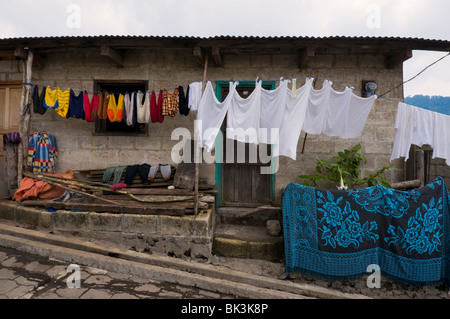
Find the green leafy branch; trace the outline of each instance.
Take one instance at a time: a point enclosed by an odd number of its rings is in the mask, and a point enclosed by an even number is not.
[[[373,186],[379,184],[386,187],[390,187],[390,184],[384,175],[384,171],[391,169],[392,167],[388,165],[384,166],[379,170],[374,173],[370,174],[362,179],[360,166],[367,163],[367,159],[365,155],[360,152],[362,145],[358,144],[350,149],[347,149],[342,152],[338,152],[338,156],[333,157],[330,161],[316,159],[316,170],[317,174],[311,175],[300,175],[299,177],[304,180],[302,184],[304,185],[316,187],[323,181],[330,181],[338,183],[338,189],[357,188],[363,186]]]

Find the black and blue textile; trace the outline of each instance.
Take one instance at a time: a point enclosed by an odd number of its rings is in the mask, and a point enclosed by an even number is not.
[[[283,195],[283,203],[282,207],[286,258],[286,273],[301,272],[333,280],[339,280],[357,277],[368,273],[368,266],[374,264],[379,266],[383,274],[406,284],[425,285],[435,285],[443,281],[450,282],[449,194],[443,179],[439,177],[433,182],[423,187],[408,191],[401,191],[383,187],[379,185],[357,190],[323,190],[292,183],[288,185]]]

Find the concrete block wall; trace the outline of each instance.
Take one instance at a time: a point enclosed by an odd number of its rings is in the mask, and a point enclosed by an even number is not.
[[[172,91],[175,86],[181,85],[186,87],[189,83],[202,80],[203,68],[195,61],[191,50],[182,49],[162,51],[154,50],[126,50],[124,57],[125,68],[119,68],[106,58],[101,56],[98,49],[87,49],[47,54],[46,63],[43,68],[33,70],[33,80],[35,84],[56,87],[93,91],[94,80],[147,80],[150,91],[165,88]],[[57,167],[58,172],[68,169],[78,170],[101,169],[112,166],[145,163],[171,163],[171,149],[180,140],[171,140],[172,129],[185,126],[193,134],[194,113],[187,116],[178,115],[174,118],[166,117],[163,123],[149,123],[149,136],[99,136],[94,134],[94,124],[75,119],[64,119],[50,110],[44,116],[33,114],[31,124],[32,131],[46,130],[54,134],[57,138],[60,154]],[[296,54],[273,54],[253,55],[224,55],[224,67],[218,67],[211,63],[208,69],[207,80],[253,80],[258,77],[263,80],[275,80],[281,77],[287,78],[312,76],[324,78],[360,89],[364,80],[376,81],[380,92],[386,91],[402,82],[402,66],[387,70],[384,65],[384,58],[380,56],[338,55],[319,55],[311,59],[306,69],[298,69]],[[388,174],[389,181],[395,182],[404,179],[403,161],[389,162],[395,133],[394,126],[397,104],[383,99],[378,99],[369,117],[364,131],[361,137],[348,140],[335,137],[307,135],[304,153],[301,153],[304,136],[303,132],[299,140],[297,162],[284,157],[280,157],[280,168],[276,176],[276,189],[279,198],[283,188],[290,182],[299,182],[298,175],[314,173],[315,158],[329,159],[337,153],[358,143],[362,144],[362,151],[368,156],[368,163],[363,168],[365,173],[377,170],[384,165],[391,164],[395,167]],[[215,184],[215,168],[213,164],[201,164],[200,177],[210,184]],[[403,93],[400,87],[390,93],[389,97],[395,100],[402,100]],[[340,85],[334,85],[336,90],[344,90]],[[317,84],[320,89],[322,84],[319,79]],[[297,81],[298,88],[303,81]]]
[[[209,260],[212,256],[212,251],[214,216],[212,210],[205,210],[196,216],[192,215],[178,216],[122,214],[88,212],[80,212],[60,210],[52,212],[44,209],[23,206],[15,202],[0,200],[0,223],[4,220],[13,222],[28,227],[74,236],[78,236],[100,242],[104,242],[126,250],[130,249],[142,252],[148,252],[163,255],[175,256],[179,258],[185,256],[204,261]]]

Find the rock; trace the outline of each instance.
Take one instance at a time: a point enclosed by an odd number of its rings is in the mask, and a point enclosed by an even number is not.
[[[279,221],[277,220],[267,220],[266,225],[267,233],[272,236],[277,237],[280,235],[281,230],[281,226]]]

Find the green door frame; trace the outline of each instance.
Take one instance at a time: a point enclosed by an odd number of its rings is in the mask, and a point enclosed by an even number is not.
[[[216,203],[216,207],[220,207],[222,203],[222,164],[220,160],[216,160],[222,158],[222,138],[219,134],[216,139],[215,146],[216,144],[215,153],[216,158],[215,165],[216,188],[217,190]],[[216,96],[219,101],[222,101],[222,88],[229,86],[230,81],[216,81]],[[270,200],[274,200],[275,196],[275,172],[272,172],[270,180]],[[239,81],[239,85],[236,87],[243,88],[255,88],[255,81]],[[263,80],[262,86],[266,89],[272,90],[275,89],[275,82],[264,82]]]

